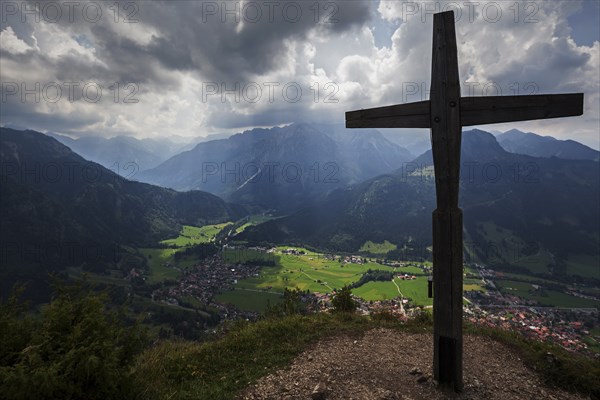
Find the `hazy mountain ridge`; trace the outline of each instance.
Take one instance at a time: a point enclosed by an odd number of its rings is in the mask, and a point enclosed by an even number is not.
[[[195,188],[216,194],[233,202],[286,211],[294,210],[322,197],[333,190],[357,183],[377,175],[397,169],[414,157],[407,150],[388,141],[376,130],[351,131],[332,125],[293,124],[289,126],[266,129],[255,129],[234,135],[228,139],[200,143],[193,149],[175,156],[153,169],[139,174],[139,180],[179,190]]]
[[[422,129],[382,129],[381,132],[385,138],[392,142],[405,148],[415,155],[421,154],[431,148],[430,133],[426,132]]]
[[[573,140],[560,140],[550,136],[543,136],[530,132],[525,133],[516,129],[512,129],[497,136],[498,143],[507,151],[514,153],[528,155],[538,157],[554,157],[566,159],[580,159],[598,161],[600,160],[600,152]]]
[[[48,131],[47,135],[56,139],[87,160],[96,162],[118,174],[127,177],[132,177],[141,170],[152,168],[186,148],[189,144],[185,142],[176,141],[168,138],[158,139],[139,139],[128,136],[119,136],[108,138],[97,136],[83,136],[77,139],[54,133]]]
[[[600,158],[600,152],[574,140],[563,140],[557,139],[551,136],[545,136],[530,132],[526,133],[516,129],[513,129],[505,132],[497,131],[492,132],[500,145],[507,152],[538,157],[554,157],[566,159],[584,159],[598,161]],[[417,130],[417,131],[393,129],[382,130],[382,134],[390,141],[406,148],[415,154],[421,154],[431,149],[431,145],[429,135]]]

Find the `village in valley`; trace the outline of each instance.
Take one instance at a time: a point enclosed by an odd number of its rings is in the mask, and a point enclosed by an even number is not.
[[[339,254],[321,253],[294,246],[268,247],[252,246],[224,241],[217,253],[182,268],[171,262],[164,261],[160,267],[174,272],[173,279],[155,287],[150,295],[152,302],[165,304],[173,307],[194,305],[203,310],[211,309],[221,321],[242,319],[255,320],[269,308],[281,302],[284,289],[299,289],[303,291],[302,299],[308,312],[331,312],[332,298],[339,289],[347,285],[351,287],[358,313],[372,316],[384,313],[388,316],[402,321],[432,311],[432,300],[428,294],[433,265],[426,261],[398,261],[366,254]],[[464,319],[472,324],[519,332],[525,337],[555,343],[571,351],[586,353],[597,357],[600,353],[600,328],[598,324],[598,296],[593,296],[597,289],[580,285],[565,285],[559,299],[574,300],[574,304],[551,305],[552,297],[542,297],[557,291],[557,284],[543,285],[544,281],[498,272],[475,262],[464,266]],[[132,271],[142,280],[152,278],[152,267],[148,274]],[[507,286],[508,281],[519,289]],[[208,239],[213,240],[219,229]],[[211,330],[212,326],[206,325],[204,329]]]

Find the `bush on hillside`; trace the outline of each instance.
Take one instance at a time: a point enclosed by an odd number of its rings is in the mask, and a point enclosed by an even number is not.
[[[333,296],[332,303],[334,312],[342,312],[351,313],[355,311],[357,307],[357,303],[352,297],[352,293],[350,287],[346,285],[342,288]]]
[[[5,302],[0,303],[0,391],[4,399],[112,399],[132,397],[134,389],[128,384],[134,358],[140,353],[146,342],[145,332],[136,324],[129,327],[124,326],[122,315],[107,308],[107,295],[94,293],[81,283],[73,286],[57,285],[52,301],[42,310],[40,319],[34,319],[26,314],[27,310],[18,300],[18,290]]]

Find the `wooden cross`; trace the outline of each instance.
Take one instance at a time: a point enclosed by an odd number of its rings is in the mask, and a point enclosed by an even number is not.
[[[461,391],[463,386],[462,377],[462,351],[463,271],[462,210],[458,207],[461,145],[461,127],[466,126],[583,115],[583,94],[470,97],[461,97],[458,69],[457,50],[453,11],[434,14],[433,50],[430,100],[407,104],[346,112],[346,128],[431,128],[431,136],[435,175],[437,208],[433,213],[434,353],[433,368],[434,378],[441,385]]]

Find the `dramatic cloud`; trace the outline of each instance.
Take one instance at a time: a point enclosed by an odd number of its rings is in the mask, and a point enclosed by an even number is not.
[[[485,127],[504,131],[514,127],[564,138],[574,138],[598,149],[600,95],[599,42],[592,29],[572,31],[575,19],[578,26],[593,25],[599,9],[584,2],[482,1],[478,2],[324,1],[248,1],[44,2],[2,2],[0,20],[1,123],[72,134],[156,136],[171,134],[193,136],[257,126],[269,126],[298,121],[342,122],[346,110],[427,99],[430,78],[432,13],[454,8],[457,18],[460,72],[465,95],[586,92],[585,117]]]

